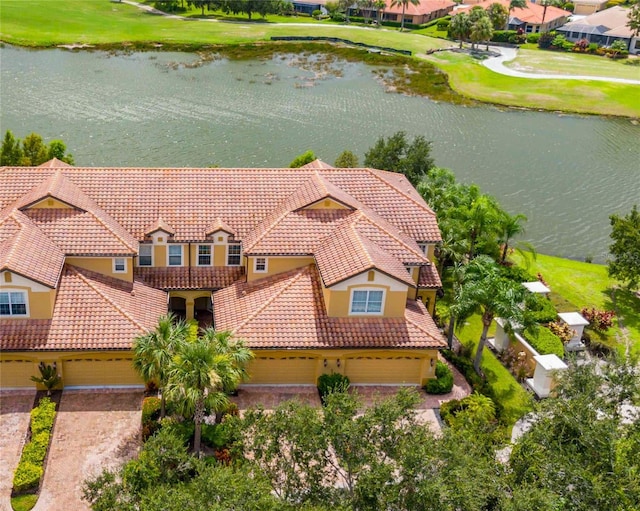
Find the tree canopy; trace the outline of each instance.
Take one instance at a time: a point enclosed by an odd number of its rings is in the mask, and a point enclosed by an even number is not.
[[[38,134],[34,133],[29,134],[22,140],[16,138],[10,130],[7,130],[4,137],[0,151],[0,166],[36,166],[55,158],[70,164],[74,165],[74,160],[72,155],[66,153],[66,145],[60,140],[53,140],[48,145],[44,144],[42,137]]]
[[[299,168],[315,160],[316,158],[315,153],[311,150],[309,150],[301,154],[295,158],[289,165],[290,168]]]
[[[609,275],[622,281],[627,283],[630,288],[635,288],[640,281],[640,213],[635,204],[630,212],[624,216],[614,214],[610,216],[610,220],[612,228],[610,235],[614,242],[610,245],[609,250],[613,258],[609,262],[608,267]]]
[[[431,156],[431,143],[422,136],[417,136],[410,142],[405,131],[399,131],[387,138],[381,137],[365,154],[364,165],[368,167],[400,173],[404,174],[414,187],[420,182],[434,166],[434,162]]]

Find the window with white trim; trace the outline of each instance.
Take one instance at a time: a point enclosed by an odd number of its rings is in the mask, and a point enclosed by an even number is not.
[[[153,266],[153,245],[149,244],[139,244],[139,249],[138,266]]]
[[[2,291],[0,294],[0,316],[28,316],[27,303],[27,299],[26,292],[22,291]]]
[[[211,260],[212,250],[211,252],[212,246],[210,245],[198,245],[198,257],[197,266],[211,266]]]
[[[366,290],[358,289],[351,292],[350,314],[382,314],[383,309],[384,293],[382,290]]]
[[[264,257],[256,257],[255,260],[254,271],[257,273],[263,273],[267,272],[267,259]]]
[[[241,263],[241,244],[237,243],[231,243],[227,245],[227,266],[239,266]]]
[[[126,259],[124,258],[114,258],[113,261],[113,272],[116,273],[125,273],[126,271]]]
[[[182,266],[182,245],[174,245],[170,244],[168,247],[168,266]]]

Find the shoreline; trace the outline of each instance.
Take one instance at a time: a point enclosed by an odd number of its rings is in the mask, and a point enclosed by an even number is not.
[[[566,109],[547,108],[512,105],[493,101],[484,101],[459,92],[452,84],[449,73],[430,60],[416,56],[386,55],[341,43],[321,42],[302,42],[258,41],[236,44],[189,43],[146,41],[131,42],[127,41],[100,43],[41,44],[25,45],[0,40],[0,48],[9,47],[23,50],[38,51],[57,49],[72,52],[88,51],[109,52],[114,54],[121,53],[148,52],[152,51],[163,52],[193,53],[204,52],[216,53],[233,60],[244,60],[265,58],[280,53],[302,53],[311,51],[328,54],[351,61],[358,61],[367,65],[388,67],[398,69],[409,66],[415,75],[420,72],[419,67],[426,66],[431,69],[434,75],[443,75],[448,93],[444,94],[434,89],[424,90],[410,84],[396,93],[425,97],[435,101],[439,101],[470,106],[485,106],[509,110],[554,113],[558,115],[593,116],[604,118],[628,120],[634,125],[639,125],[640,116],[607,114]],[[255,53],[257,47],[264,51]]]

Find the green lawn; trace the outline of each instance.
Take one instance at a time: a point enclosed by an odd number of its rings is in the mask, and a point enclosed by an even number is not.
[[[6,43],[37,47],[48,47],[64,44],[84,44],[100,46],[104,48],[161,44],[167,47],[194,49],[202,45],[228,45],[266,41],[273,36],[306,36],[310,35],[338,37],[373,45],[385,46],[412,51],[415,55],[424,56],[426,50],[451,46],[452,42],[415,33],[392,30],[329,24],[300,17],[289,20],[303,24],[299,27],[291,23],[269,23],[262,20],[231,23],[199,20],[187,21],[166,18],[146,13],[133,6],[102,0],[3,0],[0,12],[0,39]],[[640,86],[594,82],[565,81],[560,87],[556,80],[536,80],[512,78],[493,73],[468,56],[441,52],[429,57],[432,62],[449,74],[450,83],[455,90],[466,97],[492,103],[531,108],[635,117],[640,117]]]
[[[465,55],[446,52],[438,52],[428,57],[430,61],[448,73],[452,88],[458,93],[485,102],[536,109],[542,109],[635,117],[640,117],[640,85],[631,85],[592,81],[568,80],[544,80],[509,77],[495,73],[483,66],[481,62]]]
[[[632,353],[640,356],[640,299],[633,293],[621,287],[618,282],[608,277],[606,266],[576,261],[538,254],[535,261],[529,261],[529,271],[535,274],[540,272],[552,291],[551,298],[559,312],[579,311],[584,307],[594,307],[601,309],[613,310],[612,294],[615,289],[615,302],[622,321],[626,328],[626,332],[621,331],[617,324],[609,330],[603,339],[610,345],[616,346],[622,354],[625,349],[625,336],[630,344]],[[520,256],[515,255],[514,260],[520,264],[525,264]]]
[[[497,399],[503,407],[503,417],[510,427],[520,418],[532,409],[532,396],[526,392],[513,376],[487,347],[483,350],[482,369]],[[469,319],[465,324],[463,328],[455,333],[463,344],[468,345],[473,344],[473,356],[475,354],[482,330],[482,325],[480,317],[476,315]],[[489,337],[493,336],[495,332],[495,324],[490,328]]]
[[[640,80],[640,65],[631,65],[627,62],[640,62],[640,57],[631,57],[627,59],[612,60],[601,56],[561,52],[557,52],[534,49],[520,49],[515,60],[505,63],[507,67],[524,72],[594,76],[604,76],[629,79]]]

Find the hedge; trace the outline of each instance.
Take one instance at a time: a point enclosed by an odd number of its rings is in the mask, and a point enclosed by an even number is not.
[[[542,355],[555,354],[560,358],[564,358],[564,347],[560,338],[554,334],[546,327],[538,327],[535,332],[527,329],[524,333],[524,337],[531,346]]]
[[[23,448],[20,460],[14,473],[13,482],[13,493],[21,493],[37,489],[44,470],[43,465],[49,445],[51,432],[54,422],[56,413],[55,409],[56,405],[47,396],[40,400],[39,405],[32,410],[30,423],[31,439]]]
[[[334,373],[332,374],[322,374],[318,379],[317,387],[322,403],[324,404],[327,395],[334,392],[346,392],[350,385],[350,381],[348,377],[338,373]]]
[[[429,394],[445,394],[450,392],[453,386],[453,374],[447,364],[437,360],[436,369],[436,379],[429,380],[423,389]]]
[[[526,306],[531,315],[532,319],[538,323],[548,323],[555,320],[557,317],[557,312],[551,300],[541,295],[532,293],[533,294],[528,295],[525,300]]]

